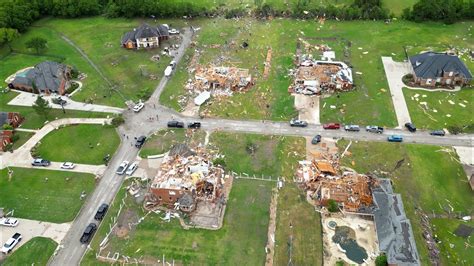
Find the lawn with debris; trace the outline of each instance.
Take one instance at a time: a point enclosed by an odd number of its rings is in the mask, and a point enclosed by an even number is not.
[[[474,261],[474,252],[472,252],[474,245],[474,221],[466,222],[454,218],[450,219],[446,218],[437,218],[431,220],[434,229],[433,231],[441,241],[438,245],[440,248],[442,256],[442,261],[443,265],[448,265],[452,264],[459,265],[473,265]],[[454,232],[462,225],[467,226],[471,228],[470,236],[459,236]]]
[[[420,217],[421,213],[429,215],[433,213],[442,215],[450,211],[468,214],[474,212],[474,193],[469,186],[465,173],[453,148],[411,144],[387,143],[353,142],[349,150],[352,154],[343,158],[341,164],[352,168],[361,173],[371,172],[383,177],[388,177],[392,179],[396,193],[401,193],[406,213],[412,224],[414,234],[422,264],[428,264],[428,251],[422,233],[422,228]],[[348,142],[342,141],[337,143],[341,149],[345,148]],[[448,260],[445,256],[442,260]]]
[[[187,143],[192,149],[198,146],[204,144],[206,132],[202,130],[195,130],[181,129],[163,129],[156,132],[151,135],[151,137],[146,140],[145,144],[140,151],[140,157],[145,158],[148,156],[165,154],[167,152],[171,149],[173,145],[181,143]]]

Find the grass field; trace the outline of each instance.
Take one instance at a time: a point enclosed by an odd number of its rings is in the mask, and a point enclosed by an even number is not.
[[[404,88],[403,90],[412,121],[418,128],[431,129],[437,129],[446,128],[450,126],[460,126],[462,127],[474,124],[474,118],[473,114],[474,110],[473,102],[474,98],[474,89],[462,89],[461,91],[452,93],[446,92],[428,92],[417,90],[412,90]],[[426,101],[426,105],[419,104]],[[417,98],[413,97],[418,94]],[[425,95],[427,97],[421,97]],[[460,105],[461,103],[464,107]]]
[[[426,213],[444,213],[443,208],[450,208],[449,205],[453,207],[455,212],[472,213],[474,204],[474,195],[467,182],[466,176],[461,166],[457,161],[457,156],[452,149],[434,146],[385,143],[358,142],[352,144],[350,150],[352,156],[343,158],[342,164],[353,168],[362,173],[371,172],[377,170],[387,172],[389,177],[393,180],[395,192],[401,193],[404,203],[406,213],[412,224],[416,242],[423,264],[428,264],[427,256],[428,251],[424,243],[419,216],[415,208],[420,208]],[[404,158],[400,167],[396,168],[397,163]],[[341,147],[345,147],[346,142],[338,143]]]
[[[42,116],[38,115],[32,107],[18,106],[8,105],[7,103],[17,96],[19,94],[16,92],[10,91],[6,93],[0,93],[0,105],[3,111],[15,112],[19,112],[25,119],[21,126],[23,128],[34,129],[38,129],[42,127],[46,121],[51,121],[57,119],[74,117],[77,118],[104,118],[112,114],[104,113],[93,112],[70,110],[66,110],[66,114],[60,109],[52,109],[48,115],[48,119],[46,119]]]
[[[459,265],[472,265],[474,262],[474,254],[472,251],[472,246],[474,245],[474,241],[472,237],[464,238],[454,235],[453,233],[457,228],[460,224],[464,224],[474,228],[474,222],[472,221],[468,223],[459,220],[451,219],[432,219],[431,221],[434,228],[434,232],[442,241],[439,245],[443,260],[442,261],[443,265],[448,265],[452,264]],[[453,244],[454,246],[452,249],[449,244]]]
[[[169,151],[173,145],[180,143],[187,143],[190,147],[195,147],[200,144],[204,144],[205,132],[201,130],[195,130],[197,131],[182,129],[175,129],[171,130],[167,129],[164,129],[154,133],[151,137],[147,139],[145,144],[140,151],[140,156],[144,158],[151,155],[157,155],[165,153]]]
[[[35,134],[31,132],[17,131],[16,131],[13,133],[19,137],[19,139],[13,143],[13,148],[14,150],[20,147],[29,139]]]
[[[267,239],[267,231],[271,190],[275,183],[266,181],[244,180],[235,180],[227,205],[223,227],[216,231],[200,229],[183,230],[175,219],[170,223],[163,222],[159,215],[151,214],[131,232],[126,241],[113,235],[107,248],[135,257],[145,256],[151,261],[155,261],[164,255],[169,263],[173,258],[176,263],[203,265],[260,265],[264,263],[265,257],[264,249]],[[127,207],[123,210],[137,213],[141,218],[144,214],[141,205],[137,205],[130,197],[126,199]],[[96,250],[108,226],[104,226],[97,234],[92,244],[93,253]],[[96,265],[93,254],[89,252],[83,261],[82,265]],[[117,205],[114,205],[109,213],[113,213]],[[108,215],[104,221],[108,221]]]
[[[39,237],[35,237],[30,240],[22,246],[15,251],[12,255],[8,256],[6,260],[1,263],[5,266],[26,265],[46,265],[49,259],[53,254],[58,244],[50,238]]]
[[[274,136],[251,134],[241,134],[222,132],[211,133],[210,141],[210,145],[218,147],[220,153],[225,156],[226,169],[239,173],[244,173],[253,175],[277,178],[283,176],[288,178],[292,177],[297,166],[297,161],[302,159],[305,155],[305,138]]]
[[[115,128],[108,126],[98,125],[80,124],[63,127],[50,133],[43,138],[37,149],[37,154],[42,157],[52,161],[57,161],[59,162],[68,161],[76,163],[100,165],[104,163],[103,158],[107,154],[113,155],[119,145],[120,141],[119,137]]]
[[[384,7],[385,7],[396,15],[398,16],[402,14],[403,9],[407,8],[411,8],[417,1],[418,0],[384,0],[383,3]]]
[[[0,197],[0,205],[7,210],[15,209],[15,217],[59,223],[72,221],[84,202],[80,200],[81,191],[85,191],[85,193],[90,194],[95,186],[93,175],[80,173],[45,170],[41,169],[13,168],[9,168],[14,171],[12,179],[8,181],[8,169],[0,170],[0,195],[10,195]]]
[[[287,265],[289,261],[289,248],[290,236],[292,236],[292,261],[294,265],[323,265],[323,246],[321,222],[320,214],[315,211],[312,205],[307,202],[303,191],[296,186],[293,182],[286,182],[283,188],[279,190],[275,239],[275,246],[274,265]],[[289,226],[291,223],[292,227]]]

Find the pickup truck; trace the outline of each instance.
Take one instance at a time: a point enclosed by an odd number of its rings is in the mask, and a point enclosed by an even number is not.
[[[384,129],[383,127],[377,126],[371,125],[373,126],[367,126],[366,129],[367,132],[375,133],[379,133],[379,134],[383,133]]]
[[[21,241],[22,237],[20,233],[15,233],[2,247],[1,251],[6,254],[10,253],[17,244]]]

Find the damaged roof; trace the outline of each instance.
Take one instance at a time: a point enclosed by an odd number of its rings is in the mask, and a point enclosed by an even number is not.
[[[425,52],[411,57],[409,58],[412,66],[417,77],[426,78],[433,78],[442,77],[445,72],[454,72],[455,75],[459,75],[464,77],[468,79],[472,79],[472,75],[463,62],[457,56],[444,53],[429,52]]]

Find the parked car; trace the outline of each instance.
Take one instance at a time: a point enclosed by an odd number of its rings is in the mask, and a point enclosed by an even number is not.
[[[13,218],[0,218],[0,225],[5,226],[12,227],[16,227],[18,225],[19,221],[17,219]]]
[[[22,237],[20,233],[15,233],[11,238],[7,240],[7,241],[2,247],[1,251],[6,254],[10,253],[17,244],[21,241]]]
[[[40,158],[36,158],[32,163],[32,166],[49,166],[51,164],[50,161]]]
[[[388,141],[391,142],[401,142],[403,141],[403,137],[399,135],[391,135],[388,137]]]
[[[134,112],[139,112],[143,109],[145,104],[142,102],[140,102],[134,106],[133,109]]]
[[[344,127],[345,131],[352,131],[356,132],[360,131],[360,127],[357,125],[345,125]]]
[[[138,162],[135,162],[131,164],[126,171],[127,176],[128,175],[132,175],[134,172],[138,167]]]
[[[164,72],[164,73],[166,77],[170,77],[173,69],[172,68],[171,66],[167,66],[167,67]]]
[[[129,164],[129,162],[127,161],[123,161],[119,166],[116,172],[117,174],[122,175],[125,173]]]
[[[312,140],[311,143],[314,144],[318,144],[321,140],[321,135],[317,134],[319,135],[315,135]]]
[[[300,120],[296,119],[292,119],[291,121],[290,119],[290,126],[293,127],[307,127],[308,123],[305,121]]]
[[[95,220],[101,221],[104,217],[109,207],[109,205],[105,203],[104,203],[100,205],[94,217]]]
[[[199,122],[192,122],[188,124],[188,128],[197,129],[201,127],[201,123]]]
[[[439,136],[445,136],[445,131],[441,129],[442,130],[435,130],[431,132],[430,131],[430,135]]]
[[[60,105],[66,105],[67,103],[68,102],[60,97],[56,97],[58,98],[53,98],[52,101],[52,103]]]
[[[146,139],[146,136],[141,136],[136,139],[135,147],[140,148],[142,147]]]
[[[341,125],[338,123],[326,123],[328,124],[323,124],[323,128],[326,129],[340,129]]]
[[[174,60],[170,62],[169,67],[170,65],[172,69],[175,69],[176,65],[176,60],[175,62]]]
[[[384,128],[383,127],[375,126],[367,126],[366,129],[367,132],[377,133],[382,134],[384,130]]]
[[[168,34],[179,34],[180,33],[179,30],[175,29],[171,29],[167,31],[170,33]]]
[[[86,228],[82,235],[80,239],[80,242],[84,244],[87,243],[89,243],[92,238],[92,237],[97,229],[97,225],[94,223],[90,223]]]
[[[405,127],[411,132],[416,132],[416,128],[415,125],[409,122],[407,122],[406,124],[405,122]]]
[[[183,122],[172,120],[174,121],[169,121],[167,124],[168,127],[173,128],[184,128],[184,124]]]
[[[75,166],[75,164],[71,162],[66,162],[62,163],[60,167],[63,169],[73,169]]]

